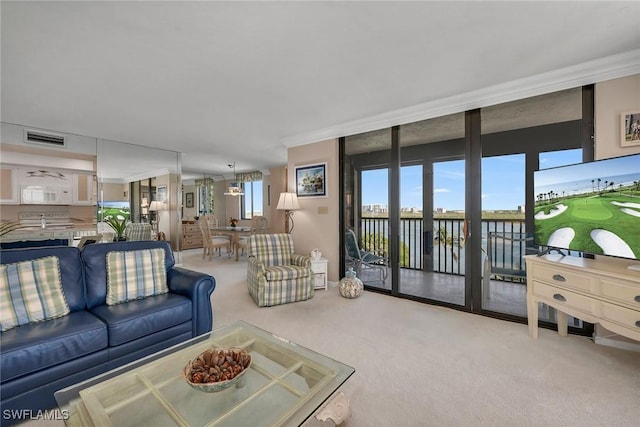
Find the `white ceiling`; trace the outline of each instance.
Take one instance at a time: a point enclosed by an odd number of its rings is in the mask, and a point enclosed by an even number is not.
[[[431,2],[195,2],[173,1],[16,2],[1,1],[1,119],[6,122],[183,152],[183,170],[228,174],[228,164],[235,161],[239,172],[286,164],[286,147],[428,118],[640,72],[640,2],[497,2],[475,1]]]

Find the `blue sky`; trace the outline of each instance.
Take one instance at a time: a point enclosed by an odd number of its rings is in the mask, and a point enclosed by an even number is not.
[[[525,202],[525,156],[522,154],[482,158],[482,200],[484,210],[516,209]],[[455,161],[439,162],[434,165],[434,208],[444,208],[448,210],[464,210],[464,160]],[[422,166],[404,166],[401,172],[401,207],[422,209]],[[363,172],[363,204],[375,204],[388,205],[388,182],[387,169]],[[540,169],[581,162],[581,150],[567,150],[540,154]]]
[[[262,181],[260,181],[260,185],[256,185],[256,182],[252,187],[249,182],[244,184],[245,192],[245,217],[251,217],[251,206],[250,204],[252,188],[254,193],[254,215],[262,215],[262,205],[263,196],[262,185]]]

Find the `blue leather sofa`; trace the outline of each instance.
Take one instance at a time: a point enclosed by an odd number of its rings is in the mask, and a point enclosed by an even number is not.
[[[0,263],[5,264],[54,255],[59,257],[62,287],[71,312],[63,317],[16,327],[0,333],[0,391],[3,425],[12,423],[5,415],[11,410],[42,410],[57,407],[53,392],[209,331],[214,324],[210,297],[215,287],[215,279],[209,275],[173,266],[175,262],[171,246],[165,241],[139,241],[87,245],[82,250],[72,247],[50,247],[4,250],[0,251]],[[106,256],[109,251],[124,251],[164,247],[169,293],[109,306],[105,304],[107,288]]]

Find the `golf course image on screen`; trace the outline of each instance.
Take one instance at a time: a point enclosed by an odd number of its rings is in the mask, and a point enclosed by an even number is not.
[[[543,246],[635,259],[640,259],[640,155],[629,156],[538,171],[534,173],[535,200],[534,219],[536,244]]]

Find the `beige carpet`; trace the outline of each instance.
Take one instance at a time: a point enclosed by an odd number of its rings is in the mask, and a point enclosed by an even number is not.
[[[311,300],[268,308],[258,308],[248,294],[246,283],[246,260],[237,262],[223,258],[202,262],[200,250],[184,251],[184,266],[216,276],[217,286],[212,296],[215,327],[240,319],[244,320],[350,365],[357,370],[342,388],[351,401],[352,413],[348,426],[631,426],[640,423],[640,353],[596,345],[589,338],[576,336],[560,337],[553,331],[541,329],[539,339],[534,341],[528,337],[527,326],[368,292],[358,299],[350,300],[340,297],[335,286],[326,291],[317,291]]]

